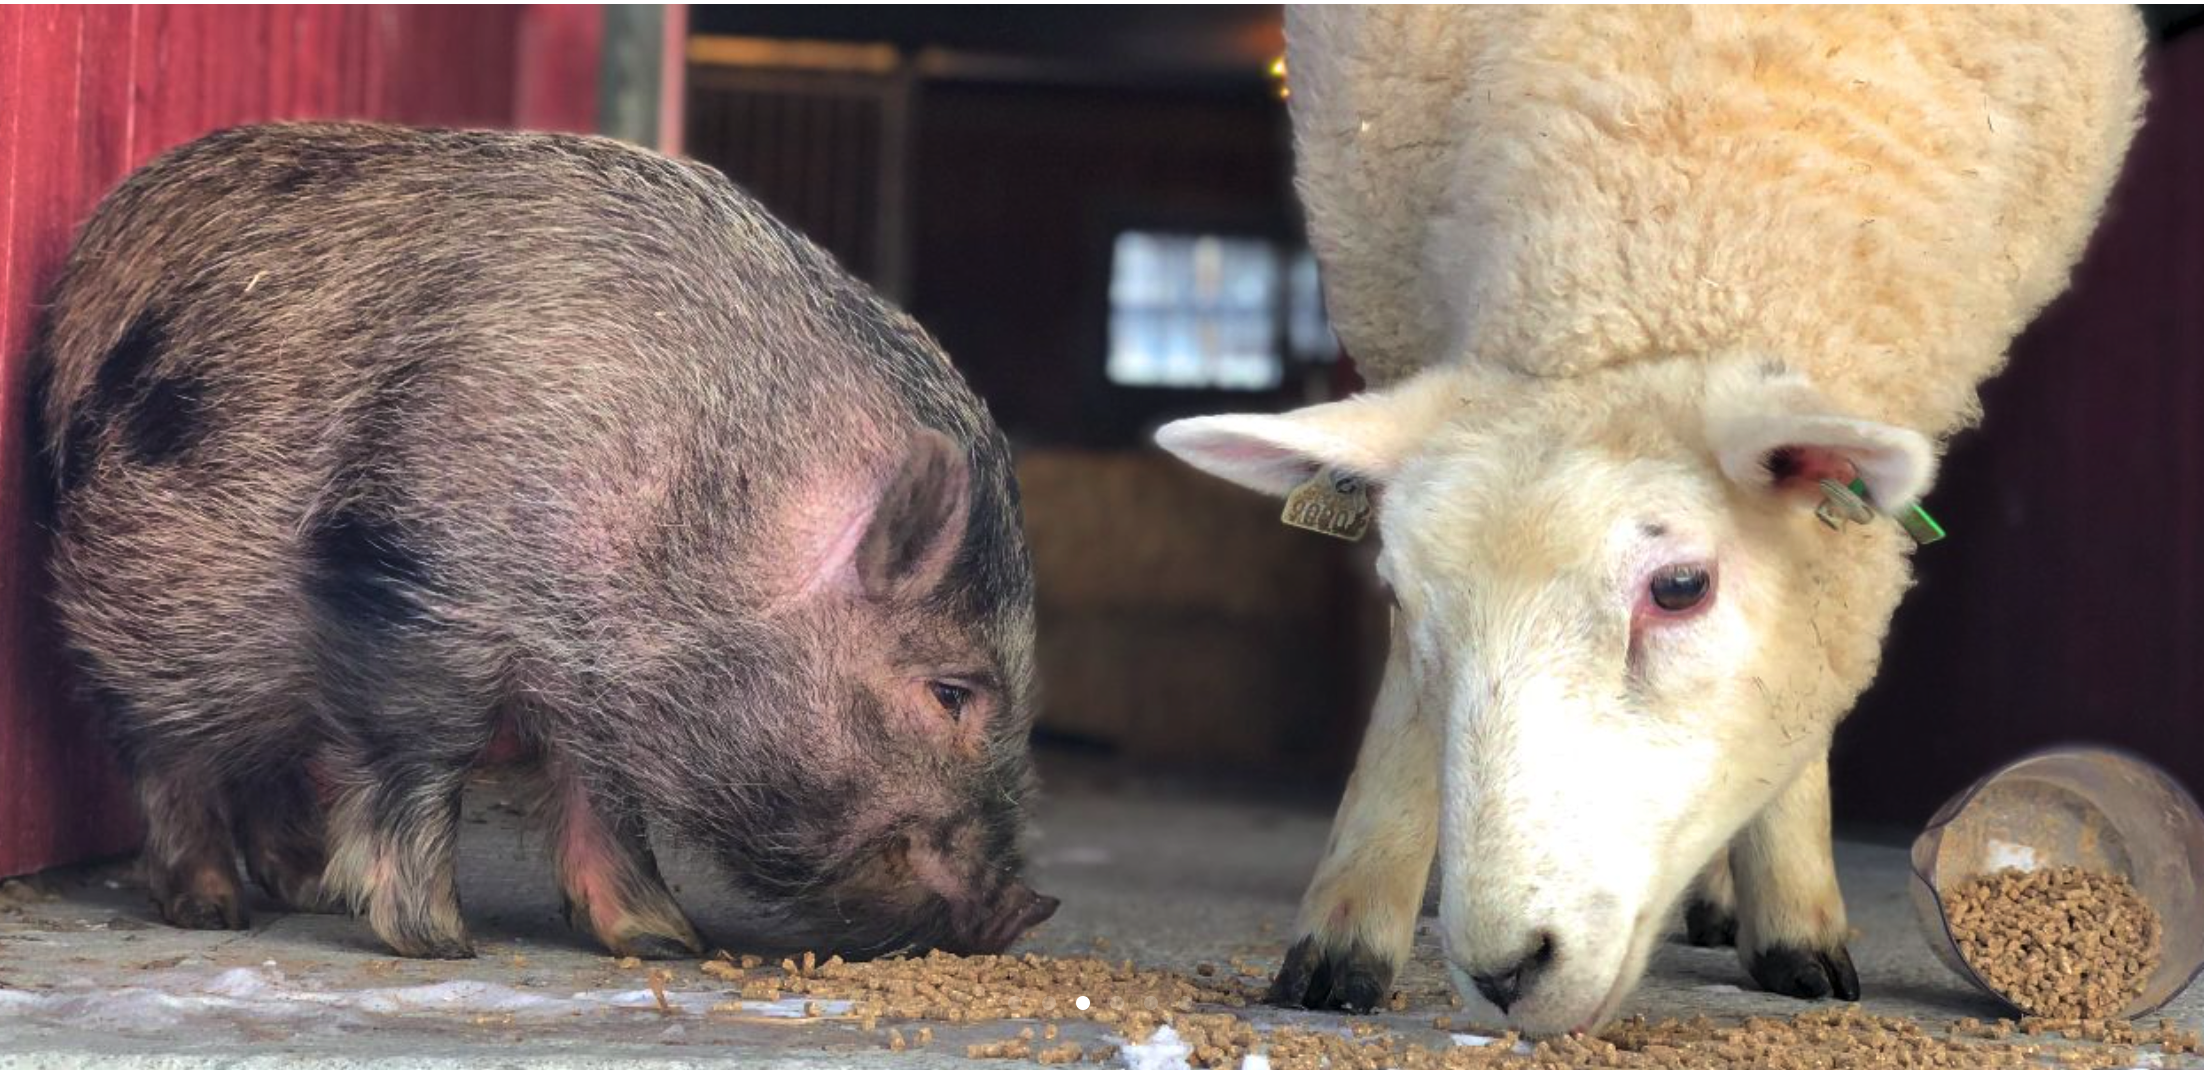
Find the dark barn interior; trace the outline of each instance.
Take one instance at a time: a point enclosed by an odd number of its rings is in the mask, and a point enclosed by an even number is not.
[[[1385,667],[1388,605],[1372,576],[1375,550],[1283,526],[1278,502],[1194,471],[1153,444],[1155,429],[1181,416],[1286,410],[1355,394],[1363,382],[1330,330],[1296,191],[1280,6],[706,5],[201,9],[148,7],[0,9],[0,657],[0,1066],[185,1065],[421,1065],[525,1058],[533,1065],[979,1065],[1052,1016],[925,1017],[938,1048],[801,987],[745,992],[787,952],[757,930],[761,912],[683,845],[659,845],[674,893],[729,958],[662,966],[602,953],[549,880],[546,846],[524,835],[528,794],[494,769],[466,790],[459,873],[481,954],[463,963],[398,960],[355,918],[281,912],[257,892],[251,928],[202,934],[159,926],[132,858],[143,833],[118,766],[80,694],[50,613],[28,371],[46,300],[76,227],[129,169],[210,130],[268,119],[329,118],[600,133],[711,164],[900,307],[938,341],[1010,440],[1038,592],[1039,716],[1032,742],[1041,782],[1028,855],[1034,885],[1066,906],[1012,950],[1165,971],[1251,1005],[1282,967]],[[1873,686],[1837,732],[1830,762],[1838,863],[1868,1010],[1925,1024],[2014,1014],[1946,972],[1915,919],[1922,876],[1904,849],[1941,805],[1992,769],[2055,744],[2115,747],[2204,789],[2204,131],[2204,4],[2147,7],[2147,118],[2074,283],[2019,340],[1982,394],[1985,422],[1952,441],[1927,504],[1951,537],[1919,550]],[[1787,1017],[1803,1008],[1688,931],[1663,936],[1630,1014]],[[1459,1046],[1460,978],[1445,972],[1434,889],[1380,1025]],[[1065,1026],[1079,1056],[1137,1068],[1266,1064],[1142,1049],[1115,1003]],[[1354,1035],[1343,1018],[1231,1004],[1238,1021]],[[2182,1029],[2204,1026],[2204,992],[2191,991],[2162,1010]]]
[[[1317,777],[1325,793],[1346,773],[1373,667],[1364,602],[1347,554],[1278,529],[1271,504],[1217,485],[1154,451],[1146,437],[1165,418],[1230,409],[1279,409],[1331,395],[1345,373],[1329,351],[1279,353],[1275,381],[1248,390],[1119,383],[1109,375],[1112,244],[1124,232],[1212,235],[1300,250],[1285,113],[1270,66],[1283,44],[1277,8],[1180,7],[1134,17],[1103,7],[1012,13],[983,10],[744,7],[700,7],[693,12],[687,150],[733,177],[906,307],[950,351],[1014,442],[1042,599],[1043,745],[1132,760],[1278,779]]]

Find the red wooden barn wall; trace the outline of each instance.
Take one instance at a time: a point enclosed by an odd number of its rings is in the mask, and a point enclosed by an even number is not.
[[[121,175],[167,148],[219,127],[272,118],[371,118],[423,124],[482,125],[588,130],[595,125],[602,19],[598,6],[427,7],[361,6],[198,7],[194,6],[0,7],[0,768],[0,876],[128,849],[136,837],[129,807],[85,713],[66,698],[43,608],[42,540],[25,507],[33,466],[25,434],[25,353],[37,302],[63,257],[74,228]]]

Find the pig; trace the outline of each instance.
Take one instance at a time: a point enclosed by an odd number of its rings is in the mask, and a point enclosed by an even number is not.
[[[683,957],[706,945],[659,875],[651,834],[713,859],[788,941],[857,956],[925,948],[996,953],[1057,907],[1020,880],[1021,807],[1031,788],[1034,592],[1007,443],[984,407],[928,335],[709,167],[591,136],[276,123],[221,131],[166,153],[115,188],[83,228],[54,293],[37,367],[41,440],[51,480],[53,605],[86,694],[110,727],[145,818],[145,879],[161,919],[187,929],[237,929],[248,923],[238,866],[287,909],[349,909],[398,955],[449,958],[473,954],[453,867],[462,785],[494,741],[510,737],[527,760],[571,922],[617,956]]]
[[[1334,325],[1372,389],[1288,414],[1200,416],[1163,427],[1160,444],[1204,470],[1268,494],[1347,483],[1373,503],[1377,575],[1393,601],[1390,653],[1362,749],[1270,998],[1291,1006],[1371,1011],[1408,956],[1436,854],[1444,963],[1473,1016],[1537,1034],[1597,1027],[1622,1009],[1681,904],[1695,941],[1730,942],[1762,988],[1800,998],[1859,997],[1830,843],[1830,733],[1874,675],[1888,621],[1910,581],[1909,507],[1930,487],[1944,441],[1977,418],[1976,385],[1998,368],[2015,333],[2067,284],[2139,121],[2141,24],[2131,8],[1378,7],[1289,9],[1288,51],[1298,179]]]

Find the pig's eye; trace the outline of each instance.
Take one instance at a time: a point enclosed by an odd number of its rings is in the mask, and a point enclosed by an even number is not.
[[[1678,613],[1689,611],[1702,603],[1712,590],[1712,578],[1707,568],[1697,565],[1677,565],[1665,568],[1654,574],[1649,583],[1649,594],[1654,605],[1665,612]]]
[[[929,691],[936,702],[952,720],[960,720],[973,693],[967,688],[939,680],[929,682]]]

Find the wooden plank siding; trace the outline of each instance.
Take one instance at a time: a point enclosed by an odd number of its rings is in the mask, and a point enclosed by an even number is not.
[[[137,836],[121,783],[85,710],[70,700],[46,614],[42,534],[32,514],[33,462],[26,422],[26,357],[40,298],[61,262],[74,229],[119,177],[169,147],[220,127],[273,118],[370,118],[414,124],[594,129],[602,10],[596,5],[483,7],[315,6],[48,6],[0,6],[0,762],[0,876],[128,850]]]

